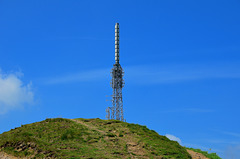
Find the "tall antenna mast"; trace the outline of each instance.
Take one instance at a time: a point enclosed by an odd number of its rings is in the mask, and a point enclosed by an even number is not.
[[[119,23],[116,23],[115,26],[115,64],[119,64]]]
[[[112,107],[108,107],[107,110],[107,119],[113,119],[123,121],[125,121],[123,114],[123,106],[122,93],[122,89],[124,85],[124,81],[123,78],[124,72],[119,62],[119,23],[116,23],[115,26],[115,63],[112,68],[111,73],[112,78],[110,83],[112,88],[113,88],[112,101]]]

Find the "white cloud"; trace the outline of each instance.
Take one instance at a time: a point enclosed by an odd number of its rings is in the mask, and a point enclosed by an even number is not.
[[[175,136],[170,134],[166,134],[165,136],[169,139],[175,141],[176,141],[180,144],[182,144],[181,139]]]
[[[5,74],[0,71],[0,114],[3,114],[8,112],[9,111],[14,110],[20,108],[24,106],[24,104],[32,104],[34,100],[34,95],[31,88],[31,83],[24,85],[20,78],[20,75],[17,73]]]

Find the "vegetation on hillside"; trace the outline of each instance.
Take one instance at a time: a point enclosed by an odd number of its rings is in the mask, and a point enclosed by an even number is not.
[[[120,158],[135,158],[133,157],[142,158],[172,158],[187,159],[192,157],[187,153],[186,149],[179,145],[178,143],[158,134],[154,130],[149,130],[146,126],[142,126],[114,120],[88,119],[74,119],[74,120],[59,118],[54,119],[47,119],[43,121],[31,124],[24,125],[18,128],[13,129],[0,135],[0,150],[18,157],[41,158]]]
[[[193,151],[196,152],[203,154],[205,156],[210,159],[222,159],[215,153],[209,153],[206,151],[202,151],[201,149],[187,148],[188,149]]]

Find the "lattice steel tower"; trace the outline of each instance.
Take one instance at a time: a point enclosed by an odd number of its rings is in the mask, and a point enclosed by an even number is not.
[[[108,107],[106,111],[107,113],[107,119],[114,119],[122,121],[125,121],[123,113],[123,106],[122,93],[122,89],[124,85],[124,81],[123,78],[124,72],[119,62],[119,23],[116,23],[115,26],[115,63],[112,68],[111,73],[112,78],[110,83],[112,88],[113,88],[112,101],[112,107]]]

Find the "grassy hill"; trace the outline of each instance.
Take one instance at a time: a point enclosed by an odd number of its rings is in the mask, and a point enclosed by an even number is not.
[[[114,120],[88,119],[76,119],[72,120],[70,119],[56,118],[54,119],[47,119],[43,121],[25,125],[11,130],[0,135],[0,150],[17,157],[40,158],[108,158],[167,158],[173,158],[186,159],[191,158],[184,147],[180,146],[177,142],[169,140],[167,137],[160,135],[153,130],[149,130],[146,126],[142,126]]]

